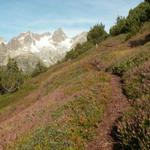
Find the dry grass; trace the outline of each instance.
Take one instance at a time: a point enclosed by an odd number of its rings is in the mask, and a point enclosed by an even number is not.
[[[106,105],[109,101],[111,97],[110,75],[104,71],[108,70],[107,71],[130,56],[135,54],[142,50],[148,49],[149,43],[139,47],[132,48],[128,46],[128,41],[125,41],[127,35],[121,35],[114,38],[111,37],[99,45],[98,49],[91,49],[74,60],[60,63],[50,67],[48,71],[34,78],[29,80],[25,83],[20,91],[11,95],[0,96],[0,112],[2,112],[1,116],[7,119],[11,118],[11,113],[16,114],[14,112],[21,113],[30,106],[39,101],[44,97],[48,96],[59,89],[63,89],[62,90],[64,96],[62,102],[64,105],[60,107],[59,104],[54,106],[57,111],[54,111],[54,108],[49,110],[47,116],[54,117],[55,124],[51,122],[46,122],[46,126],[42,127],[37,130],[33,127],[35,130],[35,132],[29,132],[29,134],[24,136],[24,134],[18,136],[18,140],[14,148],[15,149],[33,149],[33,146],[35,150],[44,149],[48,150],[48,147],[60,149],[64,149],[67,145],[68,150],[84,149],[84,147],[88,140],[92,139],[98,123],[102,120],[103,113],[105,110]],[[43,111],[39,111],[39,116],[43,115]],[[48,101],[47,103],[45,98],[45,105],[50,104]],[[5,114],[9,114],[9,118],[5,117]],[[139,35],[136,36],[133,39],[139,38]],[[65,98],[69,98],[69,102],[65,100]],[[59,101],[61,101],[61,97],[59,97]],[[18,109],[21,107],[22,110]],[[40,105],[39,109],[36,110],[40,110]],[[132,78],[130,81],[132,82]]]

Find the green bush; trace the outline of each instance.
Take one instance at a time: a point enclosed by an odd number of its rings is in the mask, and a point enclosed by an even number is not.
[[[65,57],[65,60],[74,59],[76,58],[87,51],[93,47],[93,44],[89,42],[86,42],[82,44],[78,44],[75,48],[68,52],[67,53]]]
[[[41,73],[45,72],[46,70],[47,72],[47,69],[40,61],[36,66],[31,75],[33,77],[34,77],[40,74]]]
[[[112,27],[111,26],[110,33],[110,34],[114,36],[117,35],[124,33],[130,32],[129,31],[127,24],[127,21],[125,17],[118,17],[117,19],[117,23],[116,24],[118,25],[116,25]]]
[[[20,70],[19,69],[15,60],[13,59],[9,59],[9,61],[6,67],[2,67],[0,71],[0,93],[2,94],[7,93],[11,93],[17,91],[20,87],[23,82],[24,78],[23,72]]]
[[[131,99],[141,98],[143,95],[147,95],[150,94],[150,59],[149,61],[144,63],[145,64],[138,66],[140,67],[135,67],[135,68],[130,70],[126,73],[125,74],[123,77],[124,86],[123,87],[126,95]]]
[[[150,4],[146,2],[144,2],[142,3],[135,8],[136,9],[130,10],[129,14],[127,18],[128,28],[129,26],[129,31],[132,33],[136,33],[138,30],[139,32],[139,30],[141,26],[144,22],[149,21],[150,17]]]
[[[97,44],[101,42],[106,39],[108,35],[104,28],[106,27],[101,23],[102,24],[98,24],[91,28],[91,29],[88,33],[87,40],[92,43],[95,44]]]
[[[110,29],[110,33],[112,36],[117,35],[124,33],[129,33],[134,34],[138,32],[140,28],[143,24],[145,22],[150,20],[150,6],[149,2],[145,2],[147,1],[140,3],[136,8],[130,10],[128,15],[125,19],[125,17],[118,17],[116,24]]]
[[[128,57],[125,57],[125,58],[118,61],[107,69],[108,70],[112,71],[113,73],[118,75],[121,76],[127,71],[130,69],[131,69],[149,60],[150,60],[150,49],[145,49],[147,50],[142,50],[138,51],[132,55]]]
[[[137,100],[136,103],[128,113],[125,114],[121,120],[118,125],[118,136],[120,140],[120,144],[122,145],[123,149],[128,150],[149,150],[150,148],[150,117],[149,119],[150,111],[150,97],[146,97],[139,100]]]

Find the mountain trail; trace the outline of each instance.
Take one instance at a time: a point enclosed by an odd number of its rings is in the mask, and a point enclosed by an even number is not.
[[[92,141],[88,144],[86,149],[89,150],[111,150],[115,149],[113,147],[115,143],[111,134],[112,130],[116,120],[120,117],[121,117],[122,113],[126,111],[129,106],[129,103],[125,95],[123,94],[121,85],[121,81],[120,77],[114,75],[110,75],[113,77],[111,77],[112,93],[112,98],[108,104],[107,104],[105,112],[103,118],[102,122],[99,125],[97,131],[98,134],[95,140]]]
[[[70,96],[65,96],[64,93],[64,89],[56,89],[55,91],[51,92],[47,95],[40,94],[36,91],[30,94],[27,98],[38,97],[38,100],[28,107],[21,110],[16,110],[16,113],[10,117],[6,117],[7,119],[0,122],[0,150],[5,150],[6,145],[13,143],[19,137],[25,133],[31,132],[32,130],[37,128],[38,127],[42,126],[48,122],[52,121],[51,115],[50,115],[57,107],[57,106],[62,104],[70,99]],[[108,103],[105,110],[102,122],[99,125],[97,131],[98,135],[97,135],[96,139],[90,142],[87,147],[87,150],[112,150],[114,144],[113,137],[111,137],[111,134],[112,128],[115,122],[122,114],[128,107],[129,105],[128,101],[125,95],[123,94],[121,84],[121,78],[114,75],[111,75],[111,85],[113,90],[112,93],[112,98]]]

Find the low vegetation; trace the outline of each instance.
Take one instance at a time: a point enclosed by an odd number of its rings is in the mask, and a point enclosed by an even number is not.
[[[150,140],[149,142],[150,136],[150,116],[149,118],[150,110],[149,112],[150,106],[150,55],[149,44],[145,44],[144,46],[137,49],[129,56],[125,56],[125,57],[118,60],[110,66],[108,70],[111,70],[113,73],[118,75],[122,77],[123,87],[124,92],[129,99],[131,104],[132,104],[130,108],[127,112],[125,112],[118,124],[117,127],[117,134],[120,144],[121,148],[126,150],[131,149],[141,150],[146,150],[150,149]],[[136,8],[137,9],[141,7],[144,12],[143,6],[150,5],[146,3],[143,3]]]
[[[144,64],[143,64],[138,67],[134,67],[136,68],[130,70],[126,73],[125,74],[123,77],[124,87],[123,86],[126,95],[131,99],[135,99],[140,98],[144,95],[148,95],[150,92],[150,57],[148,62],[147,60]]]
[[[143,44],[133,48],[127,44],[126,35],[132,35],[138,32],[142,25],[150,19],[150,0],[146,0],[134,9],[130,10],[128,17],[118,17],[116,25],[111,28],[109,33],[113,36],[109,36],[104,29],[104,25],[100,24],[94,26],[88,33],[87,42],[77,45],[76,47],[66,54],[65,61],[58,63],[47,70],[41,63],[38,63],[32,75],[31,83],[28,82],[22,85],[24,81],[22,72],[17,66],[16,62],[10,59],[8,65],[0,70],[0,94],[9,93],[4,95],[0,95],[0,110],[1,110],[16,100],[16,96],[19,100],[29,92],[38,87],[43,92],[40,96],[46,96],[51,92],[57,91],[58,89],[63,91],[63,95],[61,101],[65,97],[67,100],[60,106],[59,106],[48,114],[52,119],[50,122],[38,129],[35,129],[32,133],[28,133],[19,137],[13,144],[8,146],[9,149],[13,150],[50,150],[54,149],[61,150],[80,150],[84,149],[89,141],[93,139],[96,134],[96,130],[103,117],[104,112],[107,105],[111,99],[112,91],[111,78],[113,78],[112,74],[120,76],[124,94],[126,95],[131,105],[127,112],[124,113],[118,121],[117,126],[117,131],[116,135],[122,148],[126,150],[149,150],[150,148],[150,99],[150,50],[148,40]],[[137,39],[136,35],[133,39]],[[21,87],[20,91],[17,90]],[[149,31],[149,27],[146,32]],[[17,91],[17,92],[10,94],[11,93]]]
[[[149,113],[150,104],[149,106],[150,94],[150,55],[149,44],[134,50],[130,54],[130,55],[123,56],[122,58],[117,60],[110,65],[107,70],[112,71],[112,73],[116,74],[122,77],[123,87],[124,92],[129,99],[131,104],[132,104],[130,108],[122,117],[118,124],[117,134],[121,147],[126,150],[131,149],[144,150],[148,150],[150,147],[149,139],[150,137],[150,132],[149,127],[150,123],[149,116],[150,111]]]
[[[76,58],[87,51],[93,47],[93,44],[89,42],[86,42],[82,44],[77,44],[77,46],[75,48],[68,52],[67,53],[65,57],[65,60],[71,60]]]
[[[145,62],[145,63],[131,69],[124,74],[123,79],[123,88],[125,92],[126,95],[131,99],[135,100],[136,101],[131,101],[132,105],[132,106],[124,115],[118,126],[118,135],[121,144],[124,149],[129,149],[146,150],[150,149],[150,140],[149,142],[150,136],[150,127],[149,129],[150,123],[150,116],[149,118],[150,110],[150,82],[150,57],[149,60]]]
[[[123,149],[128,150],[149,150],[150,148],[150,116],[149,118],[150,110],[150,96],[149,98],[147,97],[148,98],[143,98],[139,100],[136,101],[136,102],[129,111],[125,113],[123,117],[119,123],[118,128],[118,136]]]
[[[51,114],[53,119],[54,119],[53,123],[49,123],[49,125],[43,128],[41,128],[33,132],[32,136],[28,135],[24,137],[19,139],[15,146],[11,147],[10,149],[45,149],[49,150],[53,149],[62,150],[70,149],[74,150],[81,149],[81,150],[85,148],[87,142],[93,138],[93,137],[96,133],[96,129],[99,122],[101,121],[105,107],[106,103],[108,103],[111,94],[110,81],[109,77],[107,74],[103,73],[98,73],[94,79],[98,82],[94,82],[89,86],[92,88],[90,88],[85,91],[80,95],[73,98],[72,100],[60,107],[55,111]],[[89,85],[88,81],[87,81],[82,84],[87,84]],[[100,93],[97,91],[101,91]]]
[[[142,50],[140,49],[136,51],[138,52],[135,52],[129,56],[125,57],[124,58],[119,60],[110,67],[107,69],[110,70],[115,74],[122,76],[124,73],[133,68],[149,60],[150,58],[150,49],[148,48]]]

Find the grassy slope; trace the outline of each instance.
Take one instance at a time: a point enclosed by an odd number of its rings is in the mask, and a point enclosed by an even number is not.
[[[52,66],[47,72],[42,74],[37,77],[26,82],[23,87],[21,91],[18,92],[11,95],[0,96],[0,111],[2,117],[8,114],[17,110],[21,105],[24,110],[27,106],[28,107],[38,100],[39,92],[40,90],[40,97],[44,96],[58,89],[63,89],[65,96],[74,96],[70,98],[71,102],[67,102],[55,111],[48,115],[53,116],[55,123],[47,123],[46,127],[44,127],[39,130],[35,130],[30,137],[30,133],[27,135],[19,138],[16,146],[19,149],[23,148],[28,149],[35,147],[35,149],[40,149],[50,147],[56,147],[57,144],[61,150],[68,145],[68,149],[80,149],[84,148],[83,142],[85,143],[92,138],[94,129],[96,125],[102,118],[103,112],[105,109],[105,105],[108,103],[111,96],[111,92],[112,88],[110,84],[110,75],[103,70],[111,70],[115,65],[117,63],[127,58],[132,55],[136,55],[139,51],[143,50],[144,51],[148,49],[149,46],[148,42],[146,45],[140,46],[133,48],[128,47],[128,41],[125,41],[125,35],[121,35],[114,38],[109,38],[101,44],[100,44],[98,49],[93,48],[85,53],[75,60],[69,62],[65,62]],[[142,38],[150,32],[145,26],[143,31],[131,39],[136,40]],[[30,99],[30,95],[34,92],[35,96]],[[53,142],[47,142],[47,140],[51,141]],[[60,124],[62,125],[60,128]]]

